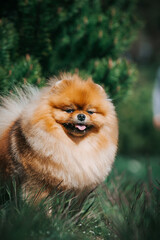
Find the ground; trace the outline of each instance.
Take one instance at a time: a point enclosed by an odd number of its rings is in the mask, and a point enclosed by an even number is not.
[[[67,239],[90,239],[94,240],[119,239],[133,240],[138,239],[143,240],[160,239],[160,233],[159,229],[160,223],[160,209],[159,205],[160,195],[160,159],[157,157],[125,157],[121,156],[116,159],[113,169],[108,179],[91,194],[86,201],[81,211],[75,210],[75,204],[73,199],[66,200],[64,195],[59,194],[52,199],[42,203],[41,205],[35,208],[32,203],[27,203],[21,199],[16,191],[14,201],[10,197],[10,191],[7,190],[8,196],[8,200],[1,199],[0,218],[0,239],[7,240],[18,240],[22,239],[25,240],[34,239],[38,240]],[[52,215],[45,212],[50,200],[52,205]]]

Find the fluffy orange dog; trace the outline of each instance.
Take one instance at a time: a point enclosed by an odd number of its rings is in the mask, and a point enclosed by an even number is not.
[[[54,187],[59,185],[59,189],[64,190],[72,190],[77,193],[94,189],[98,184],[102,182],[109,173],[114,159],[117,148],[118,128],[117,120],[113,104],[111,103],[102,87],[95,83],[90,79],[84,81],[77,75],[71,75],[63,74],[60,79],[53,79],[48,87],[39,90],[35,88],[28,87],[23,90],[18,90],[17,94],[6,98],[2,98],[2,105],[0,108],[0,168],[5,177],[19,176],[22,186],[25,193],[32,193],[45,186],[45,190],[42,195],[45,196],[53,191]]]

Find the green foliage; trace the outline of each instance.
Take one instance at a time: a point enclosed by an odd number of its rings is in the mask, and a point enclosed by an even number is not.
[[[41,67],[37,60],[32,58],[27,54],[26,57],[22,57],[18,54],[17,49],[18,51],[18,35],[15,28],[13,24],[6,19],[2,19],[0,22],[0,92],[2,93],[6,93],[11,90],[12,90],[13,86],[19,86],[26,83],[30,83],[38,86],[42,86],[44,83],[41,72]]]
[[[19,62],[27,53],[34,59],[39,62],[42,69],[42,74],[44,77],[57,74],[61,71],[81,72],[86,75],[92,75],[94,80],[99,83],[104,85],[110,96],[116,100],[125,96],[128,89],[135,76],[134,66],[126,63],[122,56],[134,39],[137,31],[140,25],[136,17],[136,0],[128,2],[127,0],[112,1],[86,0],[79,1],[67,0],[54,1],[50,0],[16,0],[16,11],[3,2],[0,12],[2,17],[6,17],[6,12],[8,12],[7,17],[9,19],[13,34],[11,38],[4,34],[5,41],[4,48],[9,45],[7,52],[3,54],[6,57],[0,56],[0,63],[3,62],[3,57],[7,62],[7,66],[12,65],[15,60]],[[6,81],[1,81],[1,91],[6,88]],[[26,79],[24,72],[20,73],[15,74]],[[4,73],[0,69],[0,79],[4,79]],[[9,31],[6,25],[3,25],[3,32]],[[13,44],[12,38],[15,39],[14,35],[17,36],[16,44]],[[19,82],[19,78],[17,81],[11,79],[11,84]],[[6,68],[6,64],[0,64],[1,67]],[[21,71],[19,67],[14,71]],[[38,77],[41,78],[40,72]],[[34,78],[33,83],[36,83]]]
[[[118,58],[115,62],[111,58],[107,59],[103,58],[101,60],[97,60],[95,61],[91,60],[89,64],[88,69],[96,82],[103,85],[109,95],[114,101],[118,101],[126,96],[126,93],[129,88],[131,83],[135,81],[137,74],[135,66],[130,64],[128,60]]]
[[[10,66],[3,68],[0,69],[0,80],[1,84],[0,87],[0,91],[6,94],[7,92],[12,90],[14,85],[19,86],[20,86],[27,83],[31,83],[31,84],[39,86],[43,86],[44,84],[44,80],[41,75],[41,69],[40,65],[36,59],[33,59],[28,55],[25,56],[27,57],[18,59],[18,61],[14,63]]]
[[[160,140],[160,132],[154,128],[153,124],[152,101],[152,94],[154,81],[156,73],[156,69],[151,70],[145,69],[141,67],[139,72],[140,72],[138,77],[141,82],[135,84],[130,96],[118,106],[118,112],[120,136],[119,143],[119,152],[125,154],[130,154],[134,155],[135,153],[138,154],[149,155],[147,154],[158,155],[160,152],[159,144]]]
[[[16,56],[18,40],[18,36],[15,28],[13,23],[9,22],[7,19],[1,19],[0,22],[0,67],[9,67],[10,62],[13,61]]]

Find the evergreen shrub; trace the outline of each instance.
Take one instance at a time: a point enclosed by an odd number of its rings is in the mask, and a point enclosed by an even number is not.
[[[1,41],[0,48],[0,89],[1,93],[5,92],[11,89],[14,84],[21,84],[24,80],[34,84],[40,83],[38,79],[47,78],[62,71],[77,72],[84,75],[91,75],[96,82],[103,85],[111,98],[118,100],[125,96],[131,83],[136,76],[135,67],[124,58],[124,54],[127,50],[134,39],[139,28],[140,24],[136,17],[136,0],[131,1],[125,0],[112,1],[94,0],[61,0],[57,1],[47,0],[16,0],[14,4],[9,0],[2,3],[0,11],[0,37]],[[32,69],[29,68],[27,57],[24,56],[31,56],[30,58]]]

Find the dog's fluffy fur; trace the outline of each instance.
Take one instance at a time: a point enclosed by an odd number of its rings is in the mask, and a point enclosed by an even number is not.
[[[53,79],[48,86],[40,90],[29,86],[8,97],[1,98],[0,117],[0,169],[5,177],[19,176],[24,192],[33,192],[45,186],[45,192],[41,195],[47,195],[53,190],[55,186],[63,190],[74,190],[75,192],[90,191],[103,181],[110,172],[117,148],[118,128],[117,120],[113,104],[108,98],[103,89],[100,85],[93,83],[92,78],[84,81],[77,75],[71,75],[63,74],[60,79]]]

